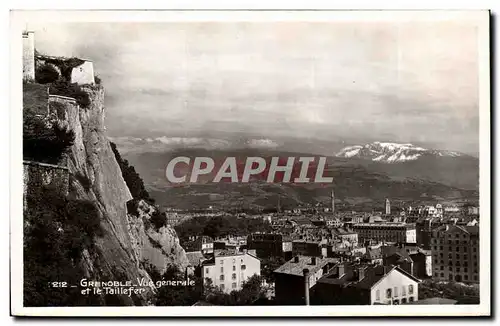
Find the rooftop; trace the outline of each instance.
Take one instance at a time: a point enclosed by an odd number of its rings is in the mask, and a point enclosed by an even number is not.
[[[190,265],[193,266],[197,266],[199,265],[201,261],[205,259],[203,253],[202,255],[201,251],[198,251],[194,252],[186,252],[186,255]]]
[[[380,281],[387,275],[394,270],[396,270],[401,273],[417,282],[421,281],[397,266],[387,266],[367,264],[361,264],[345,263],[343,265],[343,269],[335,268],[318,280],[318,283],[336,284],[344,286],[350,286],[362,289],[370,289]],[[357,280],[358,274],[360,269],[364,271],[364,276],[361,280]],[[339,276],[339,271],[343,273]],[[342,266],[340,263],[338,266]]]
[[[303,276],[303,270],[307,268],[311,273],[315,273],[330,263],[332,268],[338,261],[338,259],[332,258],[325,258],[305,256],[296,256],[275,270],[273,271],[276,273],[280,273],[293,275],[298,276]],[[313,266],[312,261],[315,258],[315,263]],[[298,257],[298,262],[295,262],[296,257]]]

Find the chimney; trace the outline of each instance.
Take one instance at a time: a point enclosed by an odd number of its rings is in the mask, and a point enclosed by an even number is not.
[[[298,263],[299,262],[299,258],[300,257],[296,256],[294,258],[294,263]]]
[[[307,268],[303,270],[304,280],[305,301],[305,305],[307,305],[308,306],[310,302],[309,295],[309,271]]]
[[[360,267],[362,266],[358,267],[358,281],[361,281],[365,276],[365,271],[364,267]]]
[[[345,273],[345,265],[342,263],[338,265],[338,276],[339,278],[343,276]]]

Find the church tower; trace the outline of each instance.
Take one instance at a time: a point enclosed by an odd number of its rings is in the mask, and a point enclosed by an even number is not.
[[[335,200],[334,191],[332,188],[331,195],[331,211],[333,215],[335,212]]]
[[[391,213],[391,209],[390,202],[388,198],[386,198],[385,207],[385,211],[386,215],[390,215]]]

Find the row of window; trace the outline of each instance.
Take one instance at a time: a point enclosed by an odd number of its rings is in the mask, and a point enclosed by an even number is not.
[[[449,246],[449,248],[447,248],[450,252],[451,250],[452,252],[454,247],[456,249],[454,251],[458,252],[460,251],[460,249],[461,247],[463,252],[467,252],[469,251],[469,247],[467,246],[459,247],[461,246]],[[472,250],[473,252],[477,252],[477,248],[475,247],[473,247]],[[434,246],[433,249],[433,250],[437,251],[438,250],[438,246]],[[444,248],[443,246],[439,246],[439,250],[445,250],[442,248]]]
[[[460,262],[459,261],[455,261],[455,265],[451,259],[446,262],[447,265],[454,266],[452,265],[460,266]],[[469,266],[469,262],[467,261],[463,261],[462,265],[463,267],[467,267]],[[436,258],[434,261],[434,264],[438,265],[438,261]],[[440,260],[439,263],[441,264],[445,264],[444,260]],[[476,262],[474,262],[474,266],[476,266],[479,264]]]
[[[453,234],[455,235],[450,234],[446,234],[442,236],[440,236],[440,238],[444,238],[448,239],[453,238],[458,239],[460,238],[460,234],[458,233]],[[464,233],[463,235],[462,233],[462,238],[465,239],[466,239],[470,236],[469,235]],[[440,235],[438,232],[437,235]],[[437,239],[438,241],[440,240],[438,239]]]
[[[466,267],[462,268],[465,269],[462,271],[466,273],[468,272],[468,268]],[[456,272],[461,272],[460,267],[456,267]],[[450,266],[448,270],[451,271],[453,271],[453,267]],[[442,266],[441,265],[440,270],[444,270],[444,266]],[[476,269],[474,269],[474,272],[476,273],[479,271]]]
[[[236,263],[236,259],[234,257],[232,260],[233,265],[234,264]],[[221,259],[220,262],[221,266],[224,262],[224,259]],[[243,259],[241,259],[241,263],[243,263]]]
[[[435,272],[434,275],[435,277],[439,277],[444,278],[444,273],[440,273],[440,276],[439,273]],[[465,281],[468,281],[469,279],[468,275],[466,274],[464,274],[463,277]],[[478,276],[476,275],[474,275],[473,278],[474,281],[476,281],[478,280]],[[450,280],[451,279],[453,278],[453,274],[450,273],[449,276]]]
[[[396,299],[392,301],[393,306],[394,305],[398,305],[400,304],[400,300]],[[401,300],[401,304],[403,304],[407,303],[407,299],[406,298],[402,298]],[[414,302],[414,297],[409,297],[409,302]],[[390,299],[388,302],[387,300],[387,304],[391,304],[391,303]]]
[[[246,270],[246,265],[241,265],[241,270]],[[220,267],[220,272],[223,273],[224,273],[224,267]],[[232,266],[232,270],[235,271],[236,271],[236,266]],[[207,272],[208,274],[208,270],[207,268]]]
[[[224,284],[220,284],[220,290],[224,291],[225,290],[225,286]],[[233,282],[232,285],[232,289],[236,289],[237,287],[237,283]]]
[[[399,288],[397,287],[393,287],[395,288],[390,288],[386,289],[386,298],[398,297],[399,295]],[[409,286],[408,284],[408,294],[411,295],[414,293],[414,287],[411,283]],[[403,285],[401,288],[401,294],[402,296],[406,296],[406,286]],[[379,301],[380,301],[380,290],[376,290],[376,300]]]
[[[236,280],[237,276],[236,277],[236,273],[233,273],[232,276],[232,280]],[[220,281],[224,281],[224,275],[220,275]]]
[[[241,265],[241,270],[243,270],[241,271],[246,270],[246,265]],[[224,268],[222,267],[220,267],[220,272],[223,273],[224,273]],[[209,272],[209,268],[206,268],[205,271],[206,274],[210,273]],[[232,270],[235,271],[236,271],[236,266],[232,266]]]
[[[461,258],[460,254],[456,253],[455,255],[455,259],[458,260],[462,259]],[[468,260],[468,255],[466,254],[463,255],[463,260]],[[452,259],[453,256],[452,253],[449,253],[448,255],[448,259]],[[475,254],[472,256],[473,260],[477,260],[478,256]],[[440,258],[444,258],[444,254],[442,253],[440,253],[439,256]]]

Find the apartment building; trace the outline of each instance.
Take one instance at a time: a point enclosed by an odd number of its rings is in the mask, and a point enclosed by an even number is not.
[[[358,233],[358,239],[361,243],[367,240],[371,240],[402,243],[416,243],[416,229],[414,224],[383,222],[381,223],[359,223],[352,226],[353,231]]]
[[[431,242],[433,274],[433,278],[437,280],[450,280],[467,283],[479,283],[479,226],[467,226],[451,225],[447,224],[439,227],[433,230]]]
[[[214,257],[202,263],[202,276],[203,280],[210,279],[213,285],[217,286],[224,292],[229,293],[234,290],[240,290],[244,282],[254,275],[260,275],[260,260],[252,253],[247,251],[223,250],[218,250],[214,252]]]

